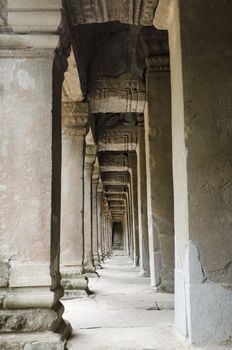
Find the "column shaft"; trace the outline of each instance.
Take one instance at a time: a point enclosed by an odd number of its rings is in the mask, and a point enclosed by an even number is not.
[[[146,74],[147,94],[147,103],[144,117],[145,121],[146,154],[147,176],[147,192],[148,214],[149,247],[150,253],[150,261],[151,283],[152,287],[158,287],[168,292],[174,292],[174,219],[173,196],[172,157],[171,120],[171,97],[170,84],[169,61],[168,57],[163,56],[161,57],[152,57],[147,61],[148,65]]]
[[[67,289],[87,289],[87,278],[80,276],[83,272],[84,239],[83,234],[83,195],[84,147],[84,137],[87,132],[85,126],[88,121],[88,105],[72,101],[63,104],[63,125],[62,148],[62,184],[61,207],[61,262],[62,284]]]
[[[100,266],[100,260],[98,250],[98,227],[97,208],[97,188],[99,179],[98,177],[92,179],[92,226],[93,246],[93,253],[94,265],[97,266],[95,267]],[[97,176],[99,176],[99,171],[98,174]]]
[[[145,276],[149,276],[150,272],[149,261],[149,250],[148,233],[147,210],[147,200],[146,177],[146,170],[145,147],[145,141],[143,121],[139,120],[138,133],[137,159],[137,163],[138,171],[137,169],[138,177],[138,206],[139,228],[139,235],[140,257],[140,273]]]
[[[169,29],[171,65],[172,109],[174,199],[176,252],[175,257],[175,305],[176,309],[175,320],[176,327],[181,334],[189,338],[192,343],[199,344],[228,341],[231,337],[232,327],[231,317],[232,311],[232,291],[231,278],[232,274],[231,255],[232,250],[231,229],[231,205],[232,201],[231,180],[232,169],[231,162],[231,86],[232,32],[231,21],[232,3],[228,0],[223,2],[206,0],[203,7],[200,0],[190,1],[182,1],[172,0],[169,8],[162,0],[157,12],[160,16],[156,21],[160,27]],[[165,8],[170,9],[169,13],[162,12]]]
[[[84,171],[84,268],[85,272],[95,272],[93,257],[93,249],[92,218],[92,184],[93,164],[96,158],[96,145],[87,145],[86,148],[85,160]]]
[[[133,231],[134,237],[133,239],[134,243],[134,264],[136,267],[139,263],[139,240],[138,209],[138,193],[137,172],[137,159],[136,152],[129,152],[128,156],[129,160],[129,164],[131,177],[132,197],[133,218],[134,224],[133,222],[134,228],[134,233]]]
[[[69,334],[71,329],[62,320],[63,307],[59,301],[63,291],[60,285],[59,264],[60,220],[61,138],[61,92],[63,76],[59,70],[61,66],[54,60],[55,54],[53,49],[29,49],[0,50],[0,75],[3,83],[0,96],[1,114],[1,157],[0,162],[2,167],[1,176],[1,235],[0,256],[1,276],[0,280],[1,294],[1,333],[12,334],[8,346],[12,342],[21,348],[20,332],[24,333],[24,344],[29,345],[27,336],[28,332],[36,332],[36,342],[45,344],[45,332],[52,331]],[[54,343],[46,342],[47,349],[53,349],[57,343],[63,349],[64,345],[59,336],[51,335]],[[3,349],[4,338],[2,334],[0,344]]]

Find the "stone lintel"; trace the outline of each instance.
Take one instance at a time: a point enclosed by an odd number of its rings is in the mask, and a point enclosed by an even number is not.
[[[128,74],[123,74],[116,77],[111,78],[101,77],[97,77],[94,81],[94,78],[91,79],[91,83],[89,89],[88,100],[90,107],[90,113],[143,113],[145,107],[146,97],[146,93],[145,88],[144,81],[136,76],[128,76]]]
[[[98,140],[98,146],[99,144],[98,150],[99,152],[106,151],[134,151],[136,150],[137,142],[137,132],[136,127],[130,127],[132,126],[128,127],[114,129],[108,128],[110,129],[104,129],[100,134]]]
[[[153,19],[153,14],[158,1],[155,0],[131,0],[125,1],[121,0],[115,1],[100,0],[91,2],[90,0],[81,0],[77,2],[74,0],[69,0],[67,4],[67,8],[70,13],[73,25],[89,23],[99,23],[115,21],[121,21],[119,22],[135,25],[151,26]]]

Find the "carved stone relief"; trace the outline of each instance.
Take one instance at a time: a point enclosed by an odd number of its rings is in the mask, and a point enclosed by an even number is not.
[[[153,23],[153,15],[157,4],[157,0],[117,0],[119,1],[111,0],[93,0],[95,1],[87,0],[82,0],[78,1],[72,0],[67,1],[67,6],[71,15],[72,20],[73,24],[88,23],[96,23],[112,21],[118,21],[131,24],[138,25],[145,25],[151,26]]]
[[[98,136],[99,151],[133,151],[136,149],[137,143],[137,129],[133,127],[124,127],[126,128],[118,129],[108,129],[102,130]]]

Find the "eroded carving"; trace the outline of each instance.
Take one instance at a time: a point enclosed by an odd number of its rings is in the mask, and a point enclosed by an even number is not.
[[[144,83],[141,78],[134,77],[134,79],[126,74],[120,77],[112,78],[103,78],[94,80],[90,87],[90,90],[88,95],[88,99],[91,113],[100,113],[98,112],[107,113],[117,112],[126,113],[130,112],[137,113],[143,113],[145,105],[146,98],[145,87]]]
[[[131,24],[138,25],[152,25],[154,12],[157,4],[157,0],[120,0],[116,1],[112,0],[93,0],[95,1],[87,0],[81,0],[79,1],[71,0],[67,2],[67,3],[72,19],[73,24],[88,23],[96,23],[114,21],[118,21]]]
[[[127,127],[127,128],[112,130],[114,129],[108,129],[104,130],[99,134],[98,139],[99,147],[99,151],[132,151],[136,149],[137,141],[137,132],[136,128],[131,127]]]
[[[63,134],[71,136],[83,136],[87,134],[88,130],[88,120],[89,116],[88,111],[88,106],[86,103],[73,101],[67,101],[62,103],[62,130]]]

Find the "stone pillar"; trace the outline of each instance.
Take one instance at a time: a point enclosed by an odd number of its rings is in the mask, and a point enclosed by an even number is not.
[[[83,234],[83,190],[84,152],[84,138],[88,130],[86,126],[88,122],[88,105],[85,103],[71,101],[63,103],[62,119],[63,125],[62,129],[63,133],[62,140],[62,175],[61,214],[61,265],[62,283],[65,288],[69,290],[78,289],[87,289],[87,278],[82,276],[83,270],[84,239]]]
[[[126,195],[126,199],[125,203],[126,207],[127,227],[127,252],[128,256],[131,256],[132,252],[132,248],[131,243],[133,235],[132,230],[132,221],[130,203],[130,186],[128,183],[128,191]]]
[[[105,254],[107,258],[109,258],[111,254],[111,250],[110,237],[110,214],[108,209],[107,212],[105,214],[105,236],[104,234],[105,242]]]
[[[100,264],[100,259],[98,251],[98,232],[97,203],[97,190],[99,179],[99,167],[95,166],[94,169],[92,179],[92,233],[93,251],[94,266],[99,268]]]
[[[149,261],[149,250],[148,233],[147,210],[147,200],[146,177],[146,169],[145,146],[145,141],[144,128],[143,117],[142,115],[138,117],[138,143],[136,151],[137,153],[137,163],[138,185],[138,207],[139,229],[139,235],[140,257],[140,263],[139,261],[141,275],[149,276],[150,272]]]
[[[147,101],[144,117],[145,121],[146,164],[147,174],[147,196],[148,218],[149,245],[150,255],[150,267],[151,285],[167,292],[174,292],[174,219],[173,196],[172,157],[171,115],[171,99],[169,57],[162,56],[160,57],[150,57],[147,61],[146,81]]]
[[[134,246],[134,265],[138,267],[139,261],[139,238],[138,217],[138,194],[137,190],[138,186],[137,179],[137,159],[136,152],[129,152],[128,155],[129,166],[130,170],[131,182],[132,202],[133,221],[134,231],[133,229],[134,238],[133,236]]]
[[[231,107],[232,103],[231,90],[232,29],[231,21],[232,4],[231,0],[219,1],[204,0],[204,7],[201,0],[189,1],[160,1],[156,19],[156,27],[169,30],[171,69],[173,153],[174,194],[175,230],[175,296],[175,324],[179,332],[195,344],[203,344],[209,342],[231,342],[232,326],[231,316],[232,312],[232,273],[231,254],[232,250],[231,227],[231,205],[232,201],[231,180],[232,176],[231,143]]]
[[[127,256],[129,256],[129,231],[128,214],[128,208],[127,201],[128,193],[126,193],[126,209],[124,219],[124,249]]]
[[[97,221],[98,239],[98,254],[100,258],[100,260],[101,262],[103,258],[103,254],[102,237],[102,197],[103,185],[100,179],[99,180],[97,190]]]
[[[129,176],[128,192],[128,205],[129,223],[129,230],[130,228],[129,235],[129,255],[132,260],[133,260],[134,256],[134,228],[132,206],[132,198],[131,181],[131,177]]]
[[[103,261],[106,257],[105,242],[105,225],[106,221],[104,208],[104,204],[103,203],[102,212],[102,228],[101,232],[102,240],[102,247]]]
[[[108,229],[109,245],[109,256],[113,255],[112,254],[112,217],[110,212],[108,215]]]
[[[61,46],[57,49],[60,37],[56,34],[62,18],[58,1],[49,12],[49,22],[47,24],[48,12],[39,3],[36,9],[40,9],[40,18],[37,18],[36,27],[30,21],[35,15],[32,4],[25,14],[19,3],[14,10],[14,1],[4,6],[6,2],[2,2],[0,12],[0,66],[1,86],[0,101],[1,125],[0,132],[1,152],[0,159],[1,169],[0,173],[1,209],[0,219],[1,233],[0,256],[0,298],[1,302],[0,319],[0,349],[31,349],[34,343],[49,350],[56,348],[65,349],[65,339],[70,333],[71,327],[62,320],[63,307],[59,300],[64,292],[60,284],[59,263],[60,221],[61,136],[61,96],[63,73],[66,68],[66,55]],[[22,17],[24,18],[22,27],[17,25]],[[37,35],[41,30],[44,35]]]
[[[85,158],[84,171],[84,272],[95,272],[95,269],[93,259],[93,251],[92,228],[92,183],[93,165],[95,161],[97,148],[95,145],[87,145],[86,148]]]

